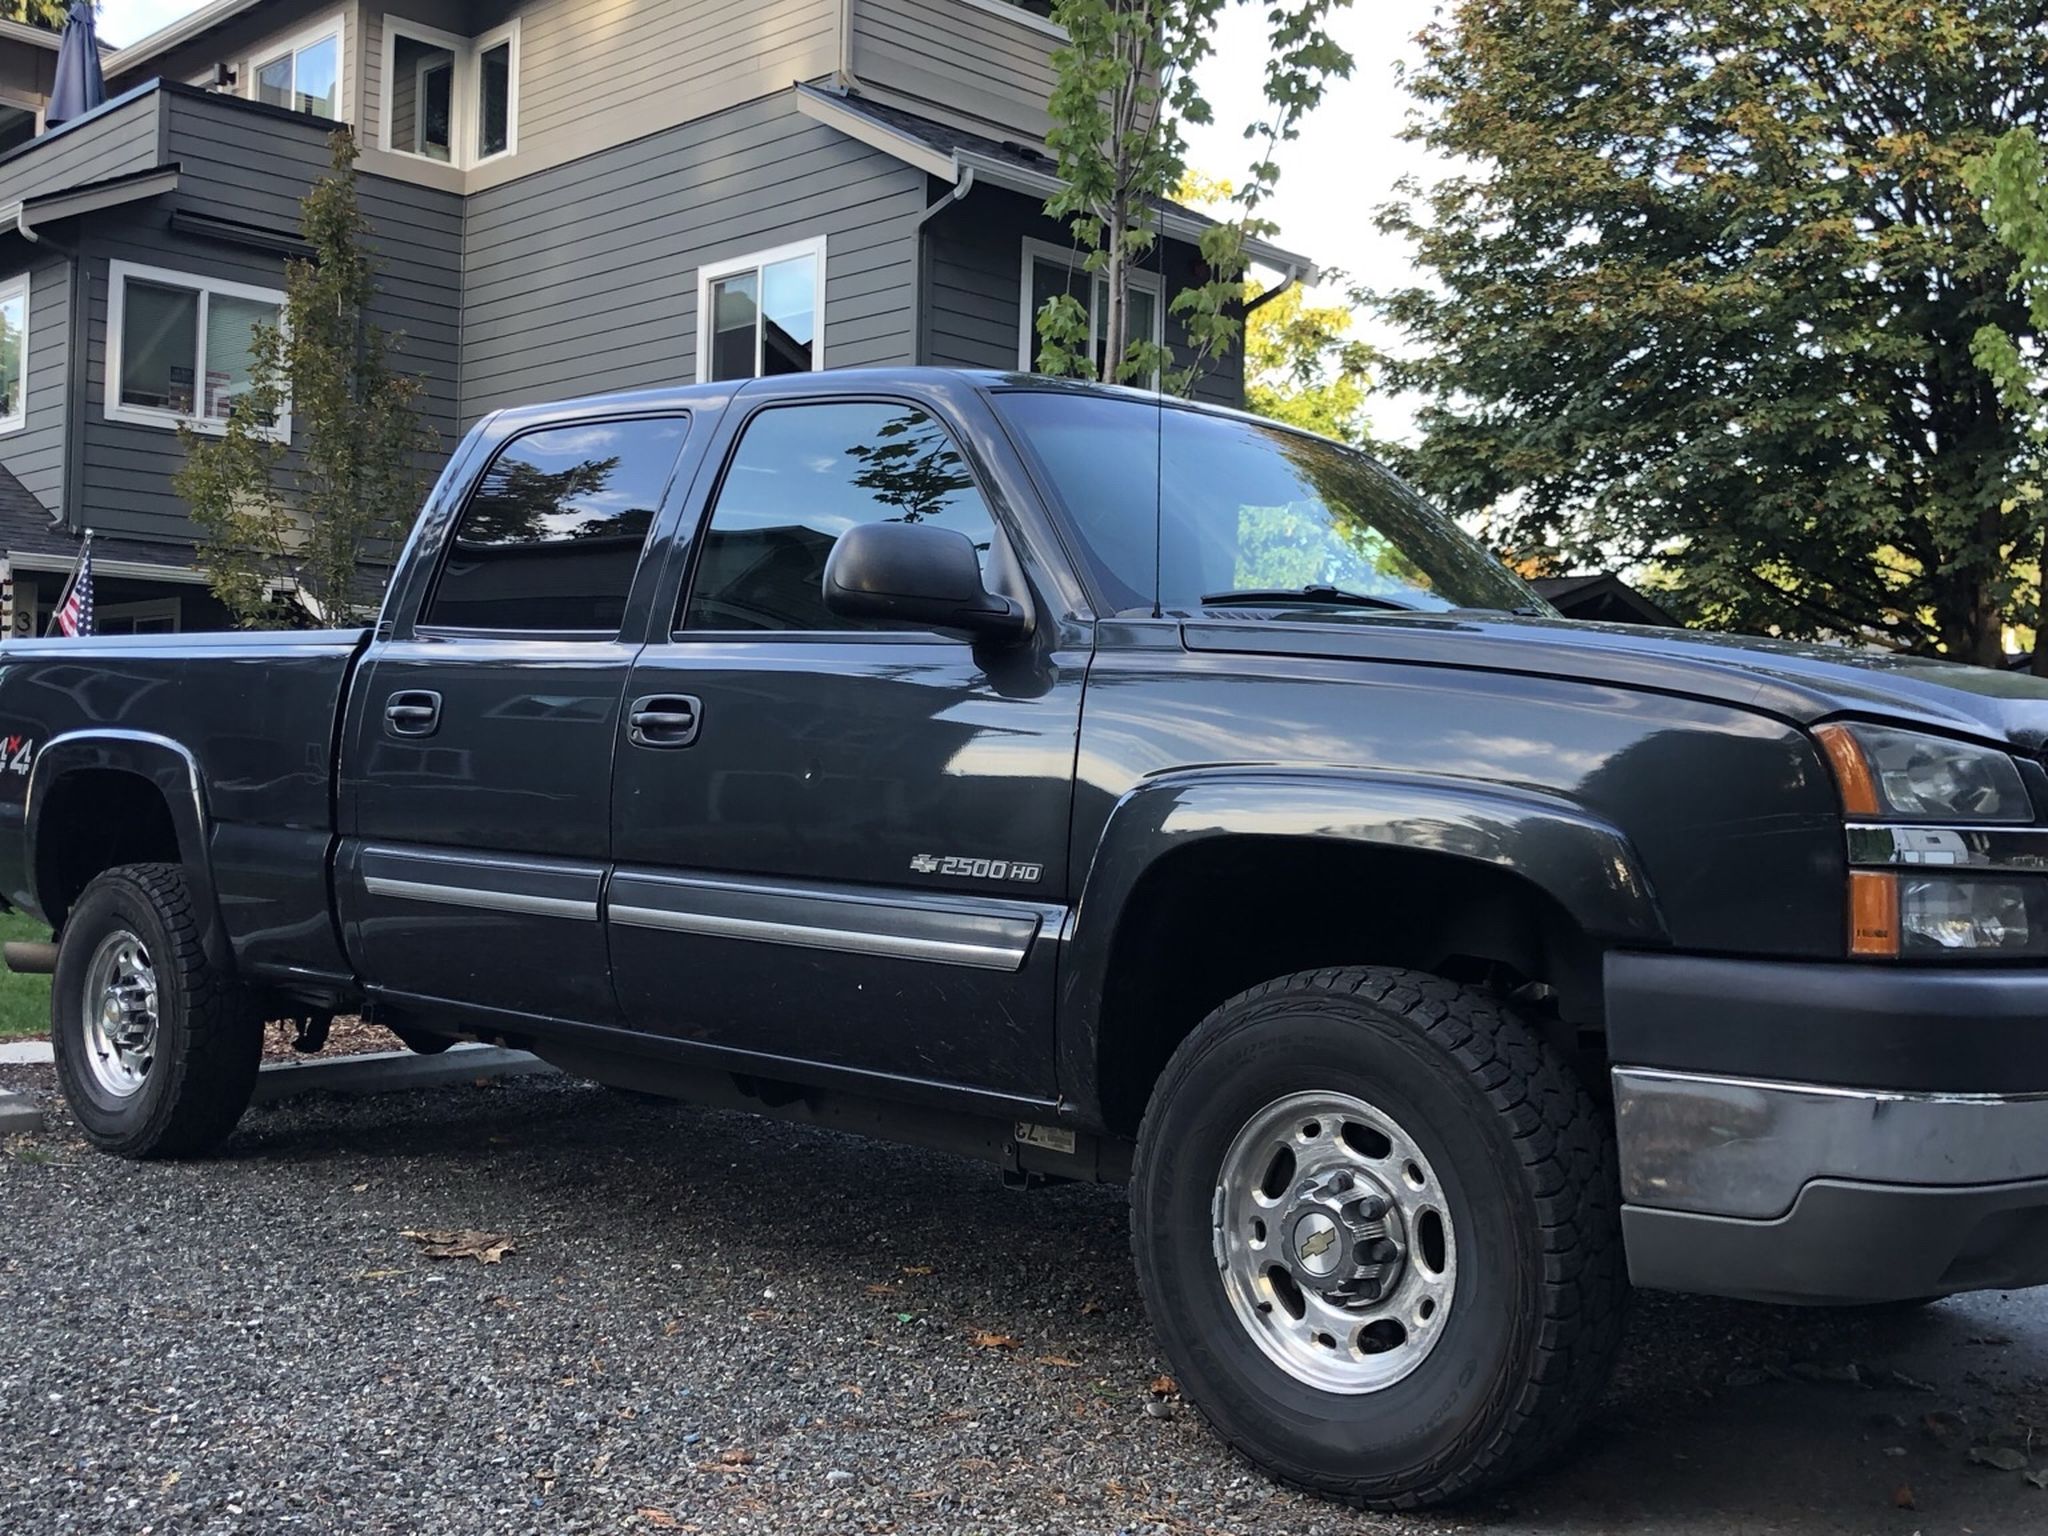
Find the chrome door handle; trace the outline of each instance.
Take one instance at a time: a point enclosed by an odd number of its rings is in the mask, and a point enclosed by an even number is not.
[[[702,720],[702,702],[694,696],[674,695],[643,696],[632,703],[628,716],[628,732],[630,744],[650,748],[678,748],[690,746],[697,738]]]

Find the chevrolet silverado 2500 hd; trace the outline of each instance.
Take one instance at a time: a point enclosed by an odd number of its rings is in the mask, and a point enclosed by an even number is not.
[[[1628,1284],[1842,1305],[2048,1281],[2048,690],[2030,679],[1897,657],[1565,622],[1449,522],[1356,452],[1249,417],[1045,379],[913,370],[810,374],[501,412],[471,431],[429,497],[370,630],[10,643],[0,650],[0,893],[53,929],[53,1029],[62,1083],[86,1136],[125,1156],[199,1154],[227,1137],[252,1092],[262,1019],[364,1010],[420,1050],[466,1036],[515,1043],[587,1078],[976,1152],[1017,1178],[1129,1179],[1140,1287],[1182,1389],[1225,1438],[1285,1480],[1380,1507],[1437,1501],[1511,1477],[1553,1454],[1603,1386]]]

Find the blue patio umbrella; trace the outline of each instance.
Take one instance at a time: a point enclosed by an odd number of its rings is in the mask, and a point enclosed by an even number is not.
[[[101,105],[105,99],[105,86],[95,32],[94,9],[89,0],[74,0],[60,41],[53,88],[44,113],[47,128],[81,116]]]

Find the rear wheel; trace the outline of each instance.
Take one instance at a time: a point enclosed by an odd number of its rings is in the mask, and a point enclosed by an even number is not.
[[[1599,1396],[1618,1343],[1624,1293],[1611,1132],[1571,1071],[1525,1024],[1482,993],[1417,973],[1370,968],[1297,974],[1256,988],[1219,1008],[1181,1045],[1156,1087],[1141,1133],[1132,1187],[1134,1245],[1143,1293],[1168,1359],[1190,1401],[1229,1442],[1284,1481],[1375,1507],[1408,1508],[1472,1493],[1526,1471],[1569,1435]]]
[[[180,1156],[207,1152],[227,1137],[249,1102],[260,1062],[263,1028],[241,989],[204,954],[199,916],[182,870],[173,864],[136,864],[104,872],[87,886],[66,921],[52,983],[52,1039],[59,1079],[84,1135],[102,1148],[129,1157]]]

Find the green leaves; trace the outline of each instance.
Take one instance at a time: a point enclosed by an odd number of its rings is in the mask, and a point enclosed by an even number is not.
[[[1100,275],[1105,291],[1100,367],[1085,312],[1076,326],[1076,299],[1049,300],[1036,317],[1040,371],[1135,383],[1158,375],[1165,388],[1188,391],[1208,360],[1236,346],[1243,326],[1237,311],[1246,266],[1245,239],[1271,233],[1271,225],[1256,215],[1279,177],[1274,146],[1298,135],[1301,116],[1319,102],[1329,79],[1348,76],[1353,60],[1323,29],[1329,12],[1349,0],[1267,0],[1270,44],[1265,70],[1266,114],[1245,133],[1261,146],[1247,178],[1233,195],[1238,215],[1201,238],[1206,280],[1171,294],[1167,308],[1187,334],[1182,354],[1131,334],[1128,272],[1155,243],[1158,206],[1173,195],[1187,173],[1182,123],[1209,123],[1214,113],[1194,81],[1197,67],[1212,54],[1215,22],[1228,0],[1055,0],[1054,15],[1069,37],[1054,53],[1055,85],[1048,104],[1053,125],[1046,138],[1065,186],[1045,204],[1048,214],[1067,222],[1089,273]]]
[[[425,456],[439,449],[438,436],[418,419],[422,381],[390,366],[391,339],[364,317],[376,290],[369,229],[356,197],[356,145],[345,129],[331,139],[331,168],[302,201],[301,227],[316,259],[288,262],[282,326],[258,326],[252,348],[253,383],[218,437],[179,429],[187,460],[172,480],[202,535],[197,555],[214,591],[247,628],[297,622],[301,610],[272,596],[289,583],[324,622],[346,625],[375,608],[380,576],[416,508]],[[268,431],[289,403],[298,452],[292,453]]]
[[[1971,356],[1987,324],[2029,347],[2041,324],[2008,289],[2018,263],[1989,230],[1964,168],[2048,101],[2048,50],[2036,5],[2012,0],[1824,0],[1759,6],[1744,0],[1645,0],[1621,6],[1570,0],[1467,0],[1424,35],[1424,65],[1409,83],[1424,113],[1414,133],[1460,168],[1380,213],[1381,230],[1408,238],[1430,282],[1370,297],[1416,341],[1418,357],[1388,365],[1388,383],[1426,394],[1425,441],[1406,466],[1456,512],[1492,515],[1495,537],[1517,558],[1558,567],[1650,564],[1673,586],[1659,598],[1694,620],[1732,628],[1845,638],[1996,663],[2007,621],[2032,622],[2039,516],[2025,496],[2026,424]]]

